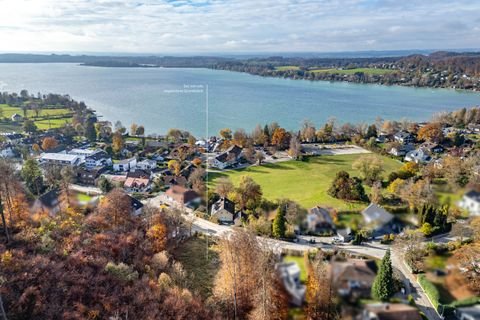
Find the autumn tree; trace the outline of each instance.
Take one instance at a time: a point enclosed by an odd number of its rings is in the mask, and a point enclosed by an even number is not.
[[[216,193],[222,198],[226,198],[230,192],[234,191],[234,187],[231,181],[228,177],[221,177],[217,182],[215,188],[215,193]]]
[[[206,185],[205,183],[206,173],[205,169],[201,168],[195,168],[188,178],[188,181],[191,186],[192,189],[200,195],[204,195],[206,191]]]
[[[361,182],[358,178],[354,177],[353,178],[345,171],[339,171],[336,176],[327,192],[331,196],[336,198],[345,200],[350,201],[362,201],[366,199],[365,191]]]
[[[255,234],[236,229],[232,234],[220,240],[219,245],[220,268],[215,279],[214,294],[215,298],[222,307],[223,318],[236,319],[285,319],[288,307],[288,300],[281,286],[276,272],[272,272],[275,267],[275,260],[269,249],[263,247],[264,245],[257,240]]]
[[[254,156],[255,160],[258,165],[261,165],[264,160],[265,160],[265,156],[263,152],[264,151],[256,151]]]
[[[181,172],[181,165],[179,161],[173,159],[169,161],[167,165],[168,169],[176,176],[179,176]]]
[[[110,221],[114,228],[119,228],[123,226],[128,223],[131,219],[131,202],[130,198],[123,189],[116,188],[109,192],[101,201],[99,205],[99,214],[103,216],[107,221]]]
[[[441,142],[444,138],[442,127],[440,123],[429,123],[419,129],[417,135],[418,139],[427,141],[437,143]]]
[[[290,134],[283,128],[276,128],[273,132],[272,136],[271,143],[281,149],[286,149],[288,146],[290,142]]]
[[[324,256],[320,250],[311,261],[306,254],[305,258],[308,270],[307,274],[306,291],[305,295],[306,305],[305,309],[308,319],[319,319],[332,320],[337,319],[334,290],[332,284],[331,273],[329,270],[328,262],[324,260]]]
[[[301,138],[306,142],[314,142],[316,137],[316,130],[314,125],[311,121],[307,120],[304,120],[303,124],[302,122],[301,133]]]
[[[399,191],[400,198],[408,203],[410,208],[412,209],[416,206],[428,204],[436,204],[437,200],[430,182],[427,180],[422,179],[415,181],[410,179],[405,183],[403,183]]]
[[[245,175],[240,178],[239,186],[235,189],[236,199],[240,208],[244,209],[248,208],[252,208],[256,206],[260,202],[262,195],[262,191],[260,185],[255,182],[251,177]]]
[[[159,222],[154,225],[148,229],[147,234],[147,236],[152,243],[152,246],[155,252],[159,252],[163,251],[166,247],[167,243],[167,237],[168,233],[167,228],[162,222]]]
[[[227,140],[231,140],[232,138],[232,133],[231,129],[227,128],[224,128],[220,130],[219,134],[223,139]]]
[[[291,139],[290,140],[290,145],[288,151],[289,156],[293,158],[291,159],[298,160],[301,156],[301,144],[297,135],[292,135]]]
[[[367,184],[372,184],[373,182],[381,179],[381,175],[384,170],[384,165],[382,159],[376,156],[369,155],[367,156],[363,156],[354,161],[352,168],[359,171],[362,175],[362,179],[363,178]]]
[[[123,137],[121,133],[117,131],[117,132],[114,133],[112,139],[112,148],[113,152],[118,153],[123,150],[124,146],[124,141]]]
[[[56,148],[58,145],[58,144],[57,140],[53,137],[45,137],[42,142],[42,146],[41,146],[44,151],[48,151],[48,150]]]
[[[130,135],[135,136],[137,133],[138,125],[136,123],[132,123],[130,127]]]

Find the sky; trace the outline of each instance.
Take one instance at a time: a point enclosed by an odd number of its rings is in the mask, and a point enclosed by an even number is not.
[[[36,52],[163,53],[266,52],[327,52],[381,50],[480,48],[480,0],[348,0],[339,1],[329,0],[120,0],[0,0],[0,52]]]

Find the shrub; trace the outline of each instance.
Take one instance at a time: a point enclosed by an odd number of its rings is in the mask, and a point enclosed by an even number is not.
[[[436,286],[431,282],[430,282],[423,274],[418,276],[418,281],[421,286],[425,292],[426,294],[430,299],[435,308],[438,309],[440,296],[439,292]]]
[[[116,264],[113,262],[108,262],[106,266],[105,267],[105,271],[113,276],[118,279],[124,281],[129,281],[136,280],[139,276],[138,272],[133,269],[133,267],[123,263]]]

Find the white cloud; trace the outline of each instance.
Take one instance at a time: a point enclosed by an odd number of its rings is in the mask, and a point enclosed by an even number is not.
[[[420,48],[469,48],[480,47],[480,31],[478,27],[479,4],[474,1],[460,0],[454,3],[444,0],[425,1],[419,0],[400,1],[394,0],[236,0],[57,0],[0,0],[2,15],[0,22],[0,51],[67,51],[176,53],[183,52],[273,51],[322,51],[403,49]]]

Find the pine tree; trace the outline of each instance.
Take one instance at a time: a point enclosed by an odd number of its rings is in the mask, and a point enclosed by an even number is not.
[[[382,260],[380,268],[372,286],[372,298],[383,301],[388,301],[390,297],[392,297],[394,293],[394,287],[393,270],[391,260],[390,250],[388,250]]]
[[[283,210],[280,209],[282,208],[278,208],[277,213],[273,222],[272,229],[273,236],[277,238],[281,238],[285,237],[285,232],[286,228],[285,223],[285,218]]]

